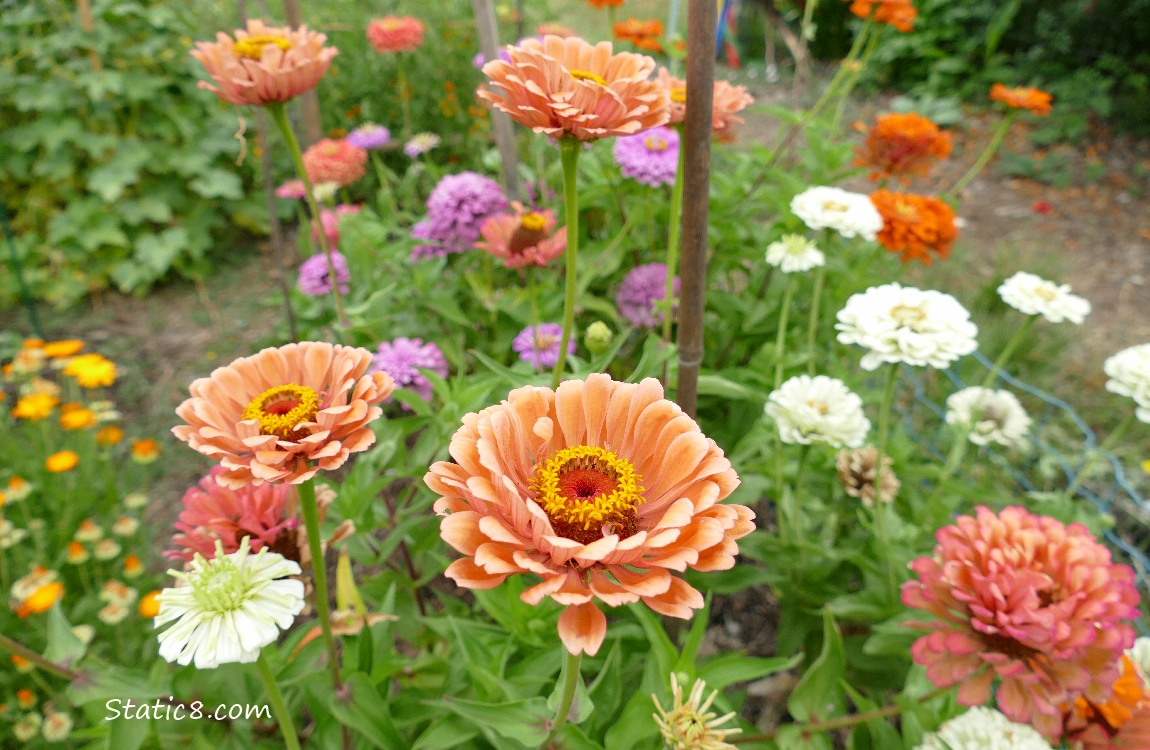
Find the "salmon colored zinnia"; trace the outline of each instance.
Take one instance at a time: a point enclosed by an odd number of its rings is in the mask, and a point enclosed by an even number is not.
[[[1121,674],[1114,683],[1111,697],[1104,702],[1094,702],[1080,696],[1075,700],[1073,706],[1063,706],[1066,717],[1065,735],[1071,746],[1080,750],[1145,750],[1150,747],[1150,693],[1130,658],[1124,654],[1121,659]]]
[[[366,150],[355,147],[345,140],[322,139],[307,149],[301,156],[307,176],[313,184],[332,183],[341,186],[348,186],[364,176],[368,157]]]
[[[917,9],[913,7],[912,0],[845,0],[851,3],[850,11],[859,18],[866,19],[873,17],[874,22],[890,25],[900,32],[909,32],[913,30],[915,20],[917,16]]]
[[[288,101],[314,88],[327,72],[332,59],[338,52],[337,48],[324,46],[327,38],[324,34],[308,30],[305,25],[297,29],[267,26],[259,19],[248,20],[246,29],[235,30],[233,38],[224,33],[217,33],[216,42],[198,42],[190,54],[202,63],[218,87],[201,80],[199,87],[213,92],[222,100],[231,104],[264,106]]]
[[[1035,515],[1020,507],[1008,507],[998,513],[979,506],[974,517],[962,516],[936,533],[938,543],[932,556],[918,558],[909,566],[920,578],[903,584],[902,603],[926,611],[939,619],[906,624],[930,632],[916,640],[911,650],[915,662],[926,667],[927,678],[938,687],[959,686],[957,701],[966,706],[984,705],[997,678],[996,705],[1012,721],[1029,724],[1049,738],[1059,737],[1064,726],[1060,707],[1082,696],[1096,704],[1108,700],[1119,673],[1118,659],[1134,642],[1134,630],[1125,621],[1140,616],[1132,568],[1112,563],[1110,552],[1080,524],[1066,525],[1052,518]]]
[[[948,158],[952,150],[951,136],[926,117],[913,113],[893,113],[877,116],[874,126],[868,132],[865,141],[855,151],[855,165],[872,168],[869,178],[873,181],[895,177],[901,178],[905,183],[910,176],[926,176],[936,160]]]
[[[422,45],[425,29],[425,25],[419,19],[409,16],[398,16],[391,15],[371,20],[366,30],[366,36],[375,51],[381,53],[395,53],[415,50]]]
[[[676,404],[663,398],[663,388],[654,378],[635,384],[616,382],[606,375],[594,373],[585,381],[569,380],[557,388],[525,387],[512,391],[505,402],[465,416],[448,449],[454,461],[433,464],[424,481],[441,497],[433,507],[442,516],[441,537],[465,556],[450,565],[445,574],[464,588],[491,589],[514,573],[534,574],[544,579],[521,594],[522,600],[535,606],[548,596],[565,607],[558,624],[559,635],[569,653],[596,654],[606,634],[606,619],[593,600],[615,607],[640,600],[660,614],[686,619],[704,603],[700,593],[670,571],[730,569],[734,563],[738,539],[754,530],[754,513],[744,506],[719,504],[740,482],[723,453]]]
[[[366,450],[376,440],[369,424],[383,414],[379,406],[394,390],[393,378],[382,372],[368,374],[373,354],[365,349],[319,342],[303,342],[267,349],[215,370],[210,377],[195,380],[190,387],[191,397],[175,410],[186,423],[172,428],[173,434],[192,448],[218,461],[224,469],[216,477],[221,485],[235,488],[265,482],[303,483],[321,471],[342,467],[351,453]]]
[[[593,45],[577,37],[544,36],[543,40],[527,39],[521,45],[506,48],[511,60],[492,60],[482,67],[495,89],[480,88],[478,95],[522,125],[554,138],[568,138],[586,141],[618,135],[630,135],[666,123],[668,115],[668,94],[656,81],[648,80],[655,67],[655,61],[647,56],[625,52],[613,54],[610,41]]]
[[[928,265],[932,264],[935,256],[943,260],[949,257],[952,246],[958,235],[954,212],[944,201],[934,197],[879,190],[870,195],[870,199],[883,218],[883,229],[877,233],[877,239],[888,251],[900,253],[901,261],[919,260]]]
[[[994,83],[988,97],[993,101],[997,101],[1017,109],[1026,109],[1038,116],[1048,116],[1052,108],[1052,95],[1037,88],[1031,87],[1007,87],[1000,83]]]
[[[736,124],[742,124],[744,120],[737,116],[739,112],[754,103],[754,99],[744,86],[736,86],[725,80],[715,80],[713,85],[712,106],[712,132],[722,135]],[[658,78],[659,85],[668,91],[670,102],[670,117],[668,124],[672,125],[682,123],[686,115],[687,98],[686,81],[671,75],[667,68],[660,68]]]
[[[527,211],[521,203],[515,202],[511,205],[516,213],[498,215],[487,219],[480,228],[483,240],[475,244],[477,248],[484,250],[501,259],[508,268],[542,267],[563,254],[567,246],[566,227],[555,230],[556,218],[551,210]]]

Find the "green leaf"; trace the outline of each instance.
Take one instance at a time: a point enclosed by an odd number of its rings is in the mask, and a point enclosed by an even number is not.
[[[722,690],[732,684],[757,680],[769,675],[793,669],[801,663],[803,656],[801,652],[789,657],[771,657],[767,658],[751,657],[741,653],[728,653],[715,657],[698,668],[697,676],[705,681],[710,689]]]
[[[459,745],[475,737],[479,732],[477,728],[460,717],[452,715],[434,723],[417,738],[411,750],[453,750]]]
[[[376,687],[365,674],[356,673],[349,676],[344,686],[348,696],[345,700],[335,696],[329,703],[329,708],[336,719],[360,733],[376,747],[386,750],[405,750],[410,746],[395,727],[387,701],[379,693]]]
[[[820,655],[803,676],[788,700],[788,711],[798,721],[804,723],[824,720],[842,714],[845,709],[845,695],[841,684],[845,670],[845,656],[841,634],[829,609],[824,609],[823,624],[823,646]]]
[[[243,187],[242,180],[235,173],[220,169],[209,169],[188,183],[189,188],[196,193],[205,198],[239,199],[243,197]]]
[[[47,647],[43,656],[49,661],[56,664],[70,665],[76,662],[84,655],[86,648],[81,640],[72,632],[70,624],[63,614],[58,603],[49,610],[47,617]]]
[[[467,720],[490,729],[500,736],[517,741],[528,747],[538,747],[546,737],[548,732],[547,727],[552,718],[547,708],[546,701],[541,696],[524,700],[496,703],[487,703],[445,696],[441,702],[450,710]]]
[[[148,234],[142,236],[135,242],[134,257],[152,272],[154,276],[159,276],[168,271],[174,261],[188,245],[189,238],[186,230],[181,227],[174,227],[166,230],[159,234]]]
[[[140,179],[140,170],[149,159],[149,151],[138,148],[122,148],[106,162],[93,170],[89,175],[87,185],[88,190],[100,196],[105,202],[110,203],[119,199],[128,187],[135,184]]]
[[[105,747],[109,750],[137,750],[152,732],[153,722],[149,720],[131,720],[122,719],[106,722],[109,728],[106,738]]]

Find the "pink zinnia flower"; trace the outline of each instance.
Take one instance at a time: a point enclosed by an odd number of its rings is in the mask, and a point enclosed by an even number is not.
[[[188,489],[182,499],[183,508],[175,525],[178,532],[172,538],[173,548],[163,554],[170,559],[190,561],[197,552],[210,560],[216,555],[216,540],[221,542],[225,553],[237,552],[244,537],[249,537],[251,551],[258,551],[264,547],[274,547],[284,530],[290,532],[293,546],[297,521],[286,516],[291,491],[287,485],[250,485],[234,490],[220,486],[215,478],[223,469],[217,466],[195,486]]]
[[[712,128],[714,133],[721,134],[731,129],[734,124],[740,124],[744,122],[737,114],[755,101],[744,86],[735,86],[724,80],[714,80],[712,108]],[[683,123],[686,112],[687,100],[686,81],[672,76],[666,68],[659,69],[658,81],[669,93],[671,103],[669,124]]]
[[[220,99],[235,105],[264,105],[288,101],[314,88],[325,74],[332,59],[339,51],[333,47],[325,47],[326,35],[305,28],[269,27],[259,20],[248,20],[246,30],[235,30],[235,38],[219,32],[216,42],[197,42],[190,54],[203,64],[218,87],[202,81],[197,85],[216,94]]]
[[[311,234],[312,240],[318,243],[320,226],[325,234],[329,249],[333,250],[338,247],[340,239],[339,224],[343,216],[360,214],[361,206],[353,204],[340,204],[333,210],[325,208],[320,210],[321,219],[319,223],[312,222]]]
[[[930,632],[913,643],[912,654],[916,663],[926,666],[928,678],[939,687],[959,685],[958,700],[967,707],[985,704],[997,677],[1000,681],[995,695],[998,709],[1013,721],[1030,724],[1051,739],[1060,735],[1064,724],[1059,707],[1080,697],[1105,703],[1119,674],[1117,663],[1123,651],[1134,643],[1134,630],[1124,620],[1138,617],[1138,596],[1131,567],[1112,563],[1110,552],[1080,524],[1065,525],[1052,518],[1035,515],[1020,507],[1007,507],[998,514],[979,506],[976,517],[963,516],[937,532],[938,545],[932,557],[920,557],[909,566],[921,577],[903,584],[902,603],[934,614],[938,621],[907,623]]]
[[[277,197],[288,199],[304,199],[306,196],[306,190],[303,181],[299,179],[295,179],[284,183],[276,188],[275,193]]]
[[[345,140],[322,139],[307,149],[302,156],[306,173],[313,185],[326,182],[334,183],[342,187],[350,185],[364,176],[368,157],[366,150],[354,147]]]
[[[380,53],[395,53],[415,50],[422,45],[425,26],[420,20],[410,16],[401,17],[390,15],[385,17],[372,20],[367,27],[366,35],[373,48]]]
[[[503,260],[507,268],[543,267],[563,254],[567,244],[565,227],[555,231],[556,218],[551,210],[527,211],[521,203],[515,202],[511,205],[516,213],[498,215],[487,219],[481,227],[482,240],[476,246]]]

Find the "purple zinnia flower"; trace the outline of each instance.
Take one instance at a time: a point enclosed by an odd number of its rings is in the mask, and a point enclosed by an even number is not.
[[[656,304],[664,300],[667,275],[666,265],[659,263],[651,263],[634,267],[625,277],[616,294],[616,302],[621,315],[636,328],[654,328],[663,321],[663,312],[656,310]],[[673,284],[673,292],[677,300],[679,292],[679,278],[675,277]]]
[[[458,174],[445,176],[433,190],[427,201],[427,217],[414,226],[411,237],[428,242],[413,249],[412,258],[417,259],[467,251],[479,240],[481,227],[487,218],[505,211],[509,205],[498,182],[474,172],[463,172]]]
[[[614,158],[624,176],[653,187],[672,184],[676,176],[679,156],[680,138],[678,132],[669,127],[657,127],[636,135],[617,138],[614,147]]]
[[[347,143],[358,148],[370,150],[379,149],[390,142],[391,135],[389,129],[373,123],[367,123],[352,131],[346,138]]]
[[[310,257],[301,264],[299,271],[298,287],[301,292],[310,296],[319,296],[329,293],[332,288],[327,259],[322,252]],[[349,290],[350,275],[346,259],[341,253],[332,251],[331,256],[331,264],[334,269],[341,293],[347,294]]]
[[[391,342],[382,342],[374,356],[369,372],[384,371],[394,379],[396,386],[412,390],[425,400],[431,400],[432,385],[418,369],[427,369],[444,378],[448,375],[448,364],[444,355],[435,343],[425,343],[420,339],[412,339],[401,337]]]
[[[405,154],[409,157],[413,159],[423,154],[428,152],[439,145],[441,141],[440,137],[434,133],[424,132],[412,136],[405,144],[403,149]]]
[[[520,355],[520,360],[528,362],[538,369],[553,367],[558,361],[563,330],[562,325],[550,323],[544,323],[533,329],[530,325],[519,333],[514,340],[512,346],[513,350]],[[569,339],[567,350],[569,355],[575,353],[576,348],[575,337]]]

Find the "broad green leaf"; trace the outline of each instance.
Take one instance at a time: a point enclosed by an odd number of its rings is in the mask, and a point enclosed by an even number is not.
[[[841,684],[845,669],[845,656],[842,639],[833,616],[829,610],[824,610],[823,623],[823,646],[820,655],[802,677],[789,698],[787,704],[790,715],[800,722],[805,723],[824,720],[842,714],[845,709],[845,695]]]
[[[467,720],[489,728],[500,736],[520,742],[528,747],[538,747],[547,736],[547,727],[552,718],[546,704],[546,700],[541,697],[500,703],[486,703],[447,696],[443,696],[442,703],[450,710]]]
[[[72,665],[84,655],[86,649],[83,643],[72,631],[72,627],[65,617],[60,607],[57,603],[49,611],[47,615],[47,647],[43,656],[49,661],[56,664]]]
[[[347,698],[334,697],[329,703],[329,708],[336,719],[360,733],[371,742],[373,746],[385,750],[405,750],[410,746],[396,728],[390,713],[388,702],[381,696],[376,687],[367,676],[361,673],[355,673],[348,677],[345,686]]]

